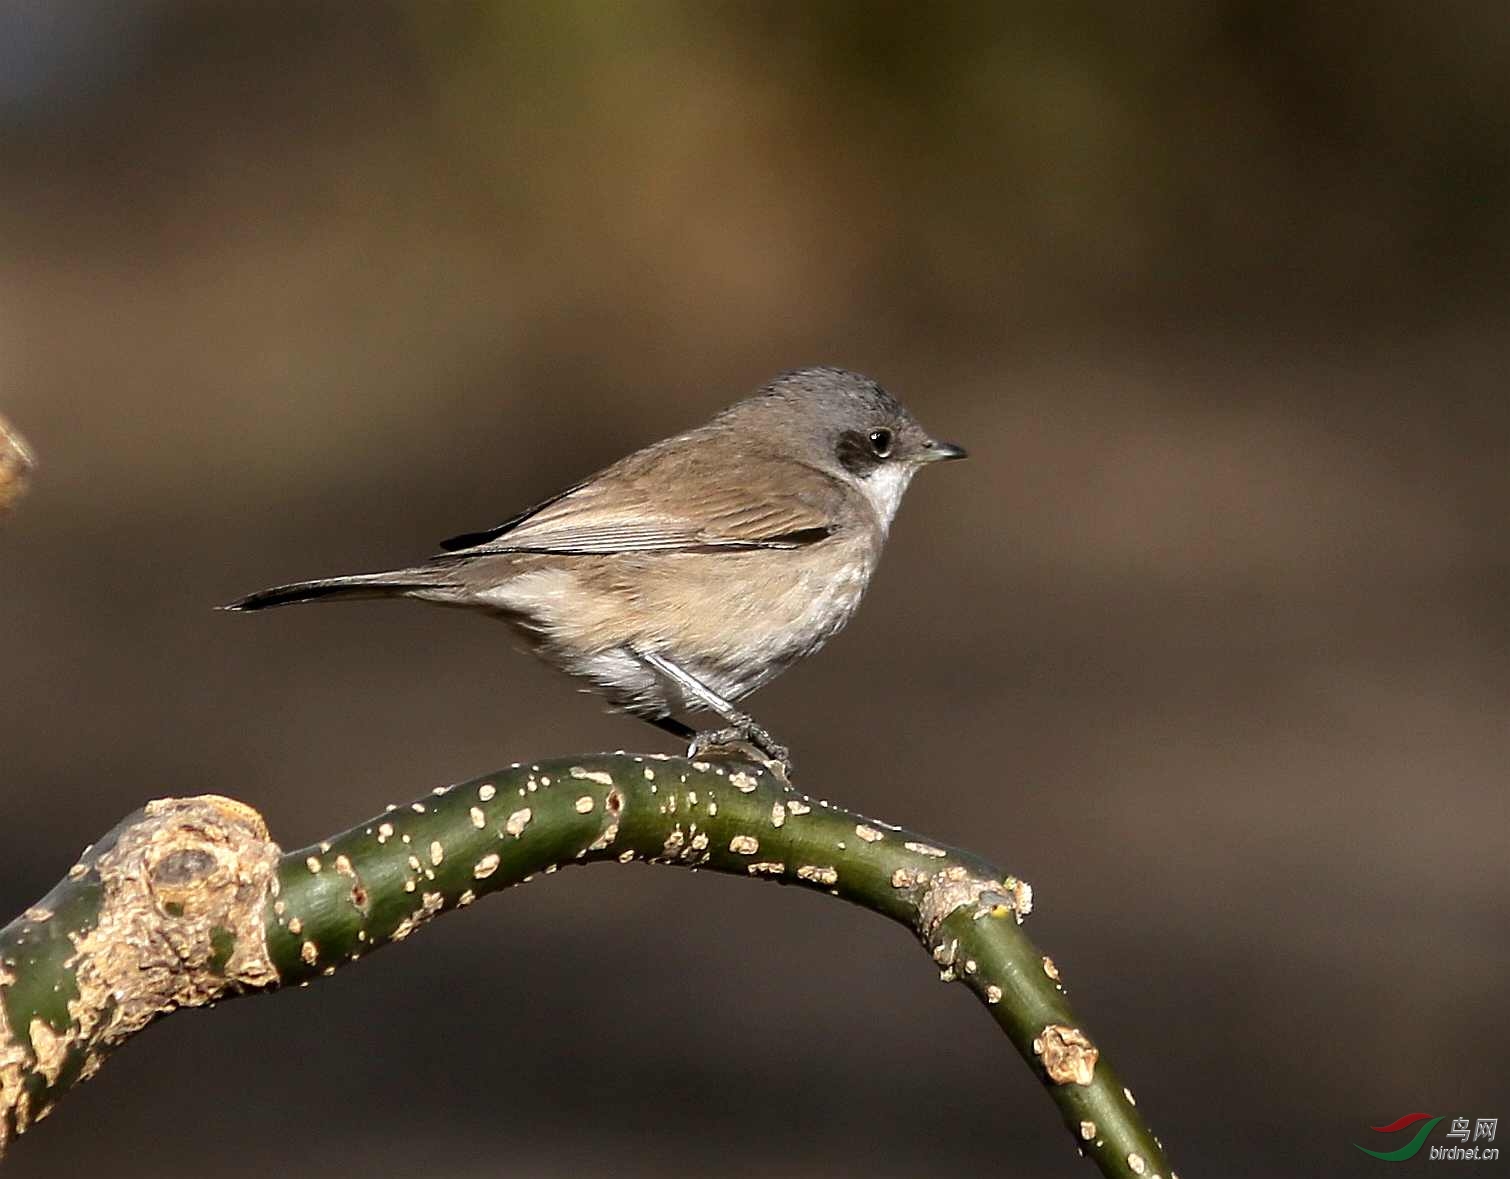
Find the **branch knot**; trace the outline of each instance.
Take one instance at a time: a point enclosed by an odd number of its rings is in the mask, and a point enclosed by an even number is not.
[[[271,986],[278,979],[266,947],[265,906],[275,887],[279,852],[258,812],[234,800],[210,795],[149,802],[140,818],[121,829],[113,846],[99,853],[95,866],[102,894],[97,922],[74,940],[79,997],[68,1004],[75,1034],[82,1043],[107,1045],[133,1034],[159,1015],[179,1007],[202,1005],[233,991]]]

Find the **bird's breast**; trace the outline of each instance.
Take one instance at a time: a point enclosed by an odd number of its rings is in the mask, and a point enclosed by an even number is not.
[[[471,599],[508,613],[531,634],[538,653],[565,669],[593,680],[612,697],[645,696],[650,690],[639,669],[624,661],[629,650],[652,651],[674,661],[727,700],[747,695],[803,656],[814,652],[846,624],[861,601],[878,558],[878,540],[865,535],[839,536],[799,549],[622,554],[610,556],[539,556],[517,562],[507,575],[475,588]]]
[[[654,639],[664,644],[666,656],[682,663],[727,699],[736,699],[758,688],[796,661],[817,650],[849,621],[862,599],[876,562],[869,544],[827,542],[804,550],[766,551],[734,555],[727,571],[716,564],[727,558],[717,556],[705,565],[689,564],[686,592],[673,590],[661,597],[662,608],[648,614]]]

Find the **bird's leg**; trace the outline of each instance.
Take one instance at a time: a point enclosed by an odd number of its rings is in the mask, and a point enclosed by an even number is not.
[[[765,757],[791,767],[790,751],[778,742],[749,715],[741,711],[673,661],[654,653],[635,650],[633,655],[677,685],[689,696],[727,721],[730,728],[692,732],[688,756],[697,757],[710,750],[738,743],[749,744]],[[653,722],[670,733],[676,731],[659,722]]]
[[[690,741],[696,736],[696,732],[693,728],[670,716],[662,717],[641,717],[649,723],[681,741]]]

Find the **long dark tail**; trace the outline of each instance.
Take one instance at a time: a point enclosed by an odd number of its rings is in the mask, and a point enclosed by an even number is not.
[[[399,596],[421,589],[437,588],[437,582],[412,573],[399,572],[354,575],[294,583],[263,589],[220,608],[227,610],[245,612],[289,604],[329,598],[379,598]]]

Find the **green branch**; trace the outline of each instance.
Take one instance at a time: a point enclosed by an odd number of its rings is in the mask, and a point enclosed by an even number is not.
[[[1019,925],[1031,908],[1031,888],[974,856],[801,794],[765,766],[616,754],[522,765],[427,795],[309,848],[281,855],[256,811],[219,796],[162,800],[129,817],[84,855],[50,894],[0,934],[0,1146],[45,1114],[74,1083],[93,1074],[110,1051],[161,1014],[247,992],[312,981],[415,932],[433,917],[499,890],[580,863],[638,860],[700,868],[819,890],[886,915],[914,931],[948,980],[960,980],[977,995],[1048,1090],[1078,1145],[1108,1177],[1174,1177],[1126,1089],[1073,1016],[1055,965],[1029,942]]]

